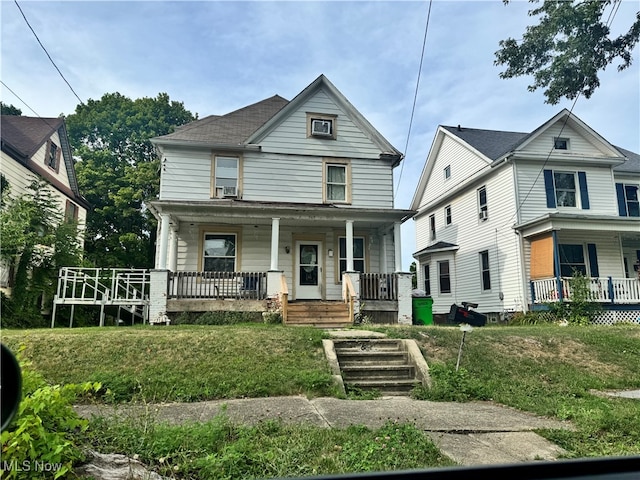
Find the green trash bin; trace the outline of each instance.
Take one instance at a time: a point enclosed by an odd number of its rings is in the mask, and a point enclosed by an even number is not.
[[[413,325],[433,325],[433,316],[432,309],[433,299],[430,297],[412,297],[412,309]]]

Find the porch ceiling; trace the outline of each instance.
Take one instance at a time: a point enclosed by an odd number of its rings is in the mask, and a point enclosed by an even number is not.
[[[618,217],[599,215],[586,215],[559,213],[550,213],[532,220],[515,225],[514,229],[520,231],[524,238],[533,236],[554,230],[564,230],[592,232],[611,232],[620,234],[623,241],[640,242],[640,218],[628,217]]]
[[[149,208],[157,218],[161,214],[169,214],[172,222],[196,224],[209,224],[213,223],[236,224],[270,225],[273,218],[280,218],[280,226],[298,226],[302,224],[307,224],[311,226],[343,227],[346,220],[353,220],[357,228],[377,228],[397,222],[401,222],[413,216],[415,212],[411,210],[393,209],[367,209],[338,205],[254,202],[239,200],[216,200],[212,201],[158,201],[150,202]]]

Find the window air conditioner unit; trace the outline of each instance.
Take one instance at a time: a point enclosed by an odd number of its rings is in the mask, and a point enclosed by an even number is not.
[[[227,186],[223,187],[223,197],[237,197],[237,187],[233,186]]]
[[[484,221],[485,220],[488,218],[488,211],[486,210],[481,210],[479,213],[479,219]]]
[[[332,136],[332,124],[331,120],[327,120],[313,119],[312,122],[312,135],[319,136]]]

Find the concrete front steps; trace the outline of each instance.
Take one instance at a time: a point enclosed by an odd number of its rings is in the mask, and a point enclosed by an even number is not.
[[[382,395],[392,396],[408,396],[413,388],[417,385],[423,383],[417,372],[415,356],[415,351],[408,351],[406,340],[392,339],[346,339],[342,340],[334,339],[333,346],[346,392],[353,391],[376,391]],[[416,346],[420,359],[425,362],[416,344]]]
[[[296,325],[313,326],[321,328],[344,328],[352,325],[347,304],[340,301],[296,301],[287,303],[287,316],[286,325]]]

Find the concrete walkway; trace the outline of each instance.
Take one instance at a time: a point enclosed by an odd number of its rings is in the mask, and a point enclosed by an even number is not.
[[[412,424],[425,431],[445,455],[462,465],[500,464],[530,461],[538,459],[553,460],[564,453],[562,449],[532,431],[538,429],[573,429],[571,424],[537,416],[487,402],[454,403],[413,400],[407,397],[385,397],[374,400],[344,400],[333,398],[318,398],[310,400],[301,396],[288,396],[188,403],[155,404],[140,406],[121,405],[116,407],[102,405],[76,406],[78,413],[88,418],[93,415],[107,417],[142,417],[149,416],[156,421],[176,424],[207,421],[221,414],[227,415],[232,422],[251,425],[271,418],[286,423],[303,423],[330,428],[344,428],[350,425],[365,425],[371,428],[379,428],[389,421]]]

